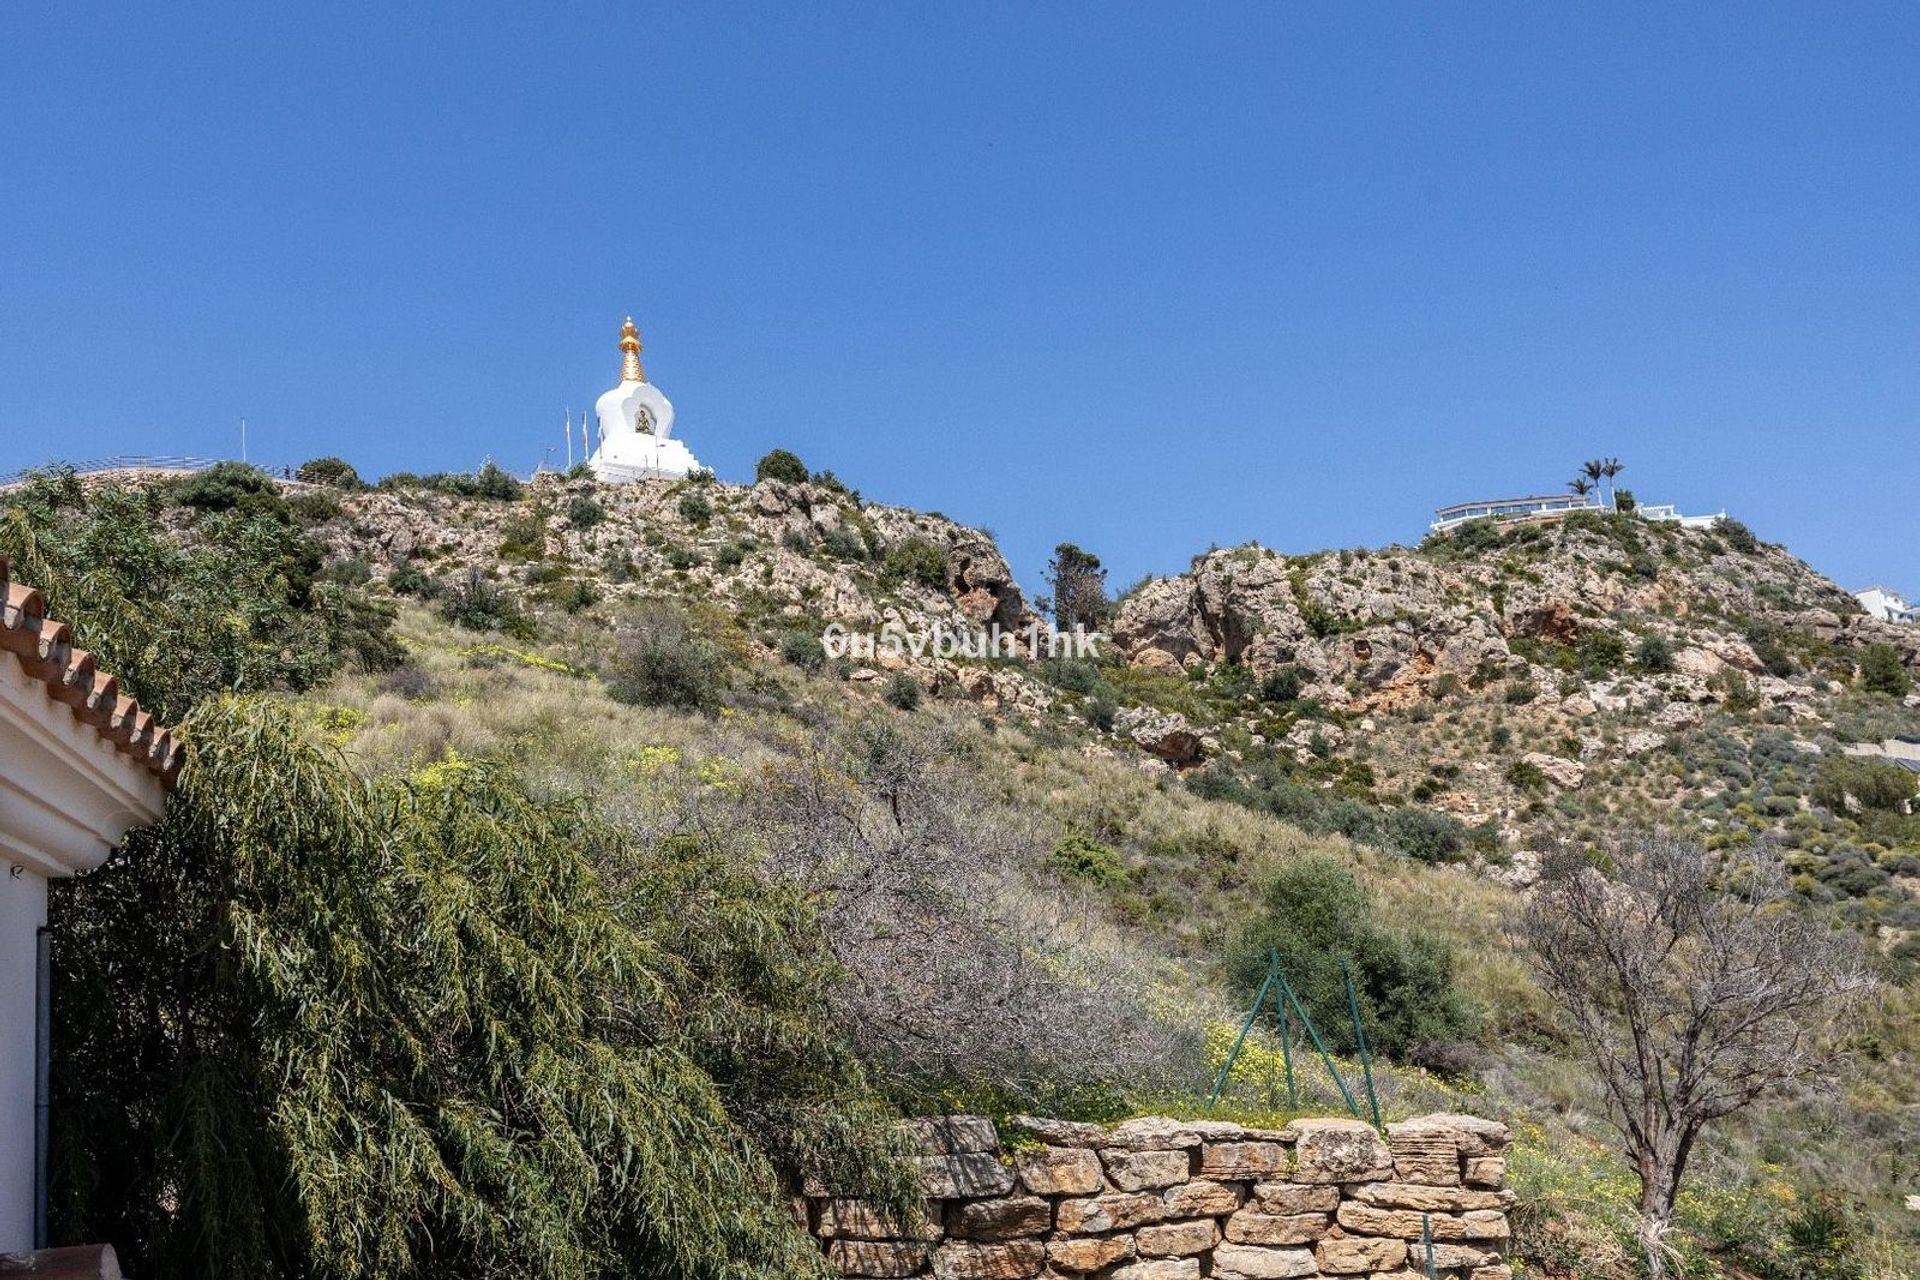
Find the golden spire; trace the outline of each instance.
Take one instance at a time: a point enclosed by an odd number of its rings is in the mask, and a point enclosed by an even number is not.
[[[644,382],[645,378],[641,363],[642,344],[632,318],[628,315],[623,326],[619,345],[623,353],[622,370],[622,381]]]

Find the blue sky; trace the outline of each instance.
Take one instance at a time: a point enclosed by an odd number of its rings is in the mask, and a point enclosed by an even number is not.
[[[1253,539],[1287,551],[1418,539],[1433,506],[1462,498],[1558,489],[1583,457],[1618,454],[1640,499],[1731,511],[1851,586],[1880,578],[1920,592],[1920,92],[1920,8],[1910,5],[996,5],[20,4],[0,10],[0,469],[122,452],[231,455],[245,414],[256,461],[341,453],[367,472],[471,468],[487,455],[526,471],[617,373],[616,326],[631,311],[646,337],[648,373],[677,404],[681,436],[727,480],[782,445],[867,493],[992,527],[1032,589],[1052,543],[1070,538],[1104,555],[1116,581],[1181,569],[1196,550]]]

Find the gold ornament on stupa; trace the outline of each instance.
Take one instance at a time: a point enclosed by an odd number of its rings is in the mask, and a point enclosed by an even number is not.
[[[622,369],[622,382],[645,382],[641,361],[642,345],[634,322],[629,315],[623,324],[619,346],[623,352]]]

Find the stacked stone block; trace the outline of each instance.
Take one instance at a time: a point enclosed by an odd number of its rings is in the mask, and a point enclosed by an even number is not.
[[[1386,1135],[1353,1120],[1300,1120],[1273,1131],[1223,1122],[1142,1118],[1111,1127],[1022,1117],[1023,1142],[1004,1150],[990,1120],[965,1116],[911,1122],[928,1199],[922,1221],[899,1224],[816,1185],[798,1206],[839,1275],[860,1280],[931,1276],[939,1280],[1281,1280],[1294,1277],[1388,1277],[1417,1280],[1428,1272],[1422,1217],[1431,1225],[1434,1274],[1452,1280],[1512,1280],[1505,1258],[1512,1193],[1503,1189],[1509,1132],[1502,1124],[1467,1116],[1435,1115],[1388,1126]]]

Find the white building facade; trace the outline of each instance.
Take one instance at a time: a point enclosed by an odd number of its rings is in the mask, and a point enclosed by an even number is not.
[[[680,478],[700,469],[700,464],[684,443],[672,437],[674,414],[672,403],[645,377],[641,361],[642,344],[631,316],[626,319],[621,332],[622,372],[620,384],[598,397],[595,408],[601,441],[587,462],[597,478],[607,483],[625,483],[651,477]]]
[[[1855,592],[1855,597],[1868,614],[1884,621],[1907,623],[1920,623],[1920,609],[1909,602],[1901,593],[1879,585],[1874,585]]]
[[[48,882],[99,866],[130,829],[157,821],[180,758],[179,746],[131,699],[120,695],[115,678],[95,670],[91,656],[71,646],[67,625],[45,618],[39,593],[9,580],[7,560],[0,556],[0,960],[0,1255],[45,1246],[40,1179],[46,1152],[44,1054],[48,984],[46,922]]]

